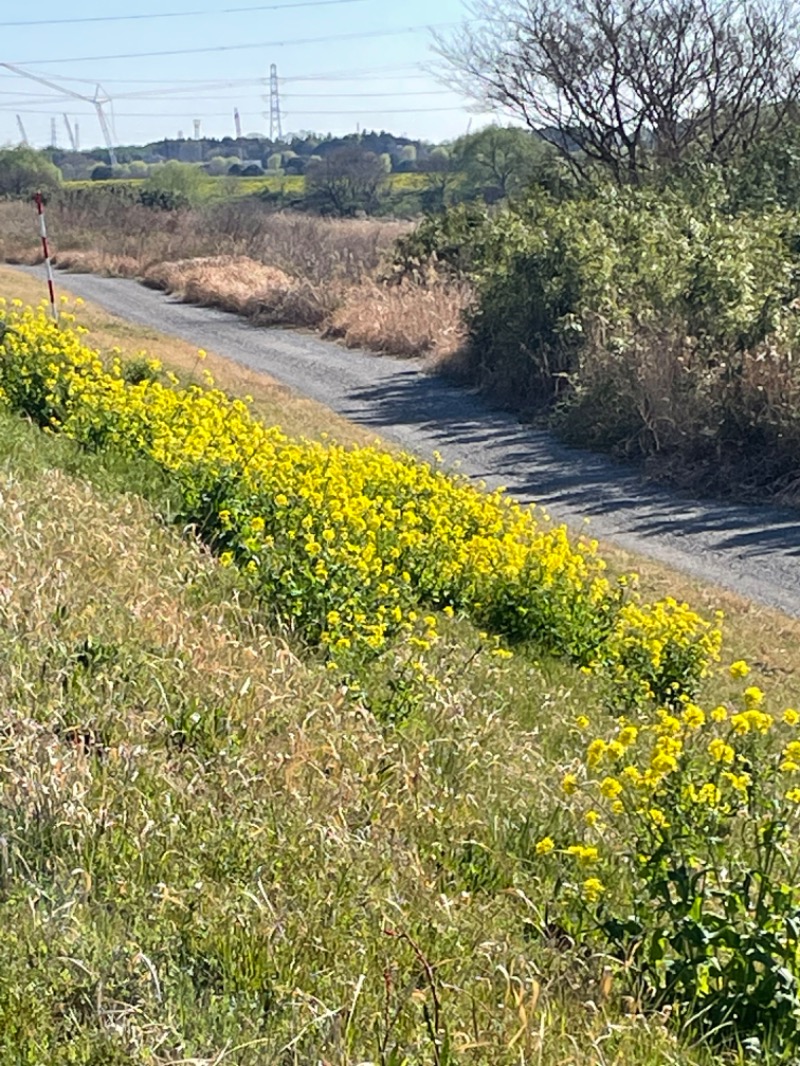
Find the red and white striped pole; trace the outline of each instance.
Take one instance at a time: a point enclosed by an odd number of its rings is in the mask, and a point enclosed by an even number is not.
[[[54,281],[51,259],[49,249],[46,227],[44,207],[44,200],[41,192],[37,192],[34,197],[35,202],[39,218],[42,246],[47,275],[49,293],[52,313],[54,321],[58,322],[58,311],[56,303]]]

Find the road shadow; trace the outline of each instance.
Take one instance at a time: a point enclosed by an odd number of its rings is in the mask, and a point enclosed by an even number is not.
[[[470,472],[494,484],[503,484],[515,497],[585,517],[611,519],[614,526],[643,538],[658,538],[667,535],[679,539],[712,538],[714,548],[751,556],[776,554],[800,556],[800,513],[787,508],[704,500],[654,483],[633,466],[559,442],[547,431],[526,427],[509,414],[492,408],[477,392],[409,368],[393,371],[381,384],[349,390],[341,412],[378,431],[406,425],[424,434],[428,446],[441,452],[448,463],[477,459]]]

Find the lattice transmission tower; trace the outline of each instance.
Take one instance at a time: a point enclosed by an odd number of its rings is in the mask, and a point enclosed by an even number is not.
[[[277,65],[272,63],[270,73],[270,141],[281,141],[283,137],[282,126],[282,120],[280,96],[280,90]]]

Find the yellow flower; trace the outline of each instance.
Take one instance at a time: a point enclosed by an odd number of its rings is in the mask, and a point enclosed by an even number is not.
[[[638,730],[635,726],[629,725],[621,729],[618,738],[620,744],[625,748],[632,746],[636,741],[638,737]]]
[[[620,781],[616,778],[608,776],[604,779],[600,786],[601,794],[605,797],[612,800],[617,799],[623,791],[623,787]]]
[[[569,846],[566,850],[566,854],[576,858],[581,864],[588,865],[598,861],[599,857],[599,852],[596,847],[578,844]]]
[[[659,710],[658,715],[660,722],[656,729],[657,732],[663,734],[672,734],[681,732],[681,723],[679,719],[663,710]]]
[[[721,798],[721,794],[719,788],[712,782],[706,782],[697,790],[693,783],[689,785],[687,792],[690,801],[700,806],[705,806],[714,807],[718,806]]]
[[[578,779],[574,773],[566,773],[562,779],[561,786],[562,791],[567,795],[572,795],[578,790]]]
[[[581,715],[576,718],[576,725],[580,730],[584,730],[588,728],[590,724],[590,721],[588,717],[584,715]]]
[[[595,810],[590,810],[585,813],[584,817],[587,824],[591,827],[596,826],[599,822],[600,818],[600,814]]]
[[[585,880],[583,884],[583,897],[588,903],[593,904],[599,901],[605,891],[605,887],[601,881],[596,877],[592,877]]]
[[[639,768],[633,765],[628,765],[621,771],[620,776],[624,778],[632,784],[636,786],[641,785],[643,776]]]
[[[700,707],[690,702],[683,711],[682,718],[687,727],[693,730],[701,728],[705,723],[705,714]]]
[[[713,721],[720,723],[726,721],[728,717],[728,710],[724,706],[720,705],[712,710],[710,715]]]
[[[754,707],[750,707],[745,711],[735,715],[731,719],[731,724],[737,735],[745,735],[751,732],[767,733],[773,724],[772,716]]]
[[[785,798],[790,802],[796,804],[800,804],[800,788],[795,788],[787,791]]]
[[[590,743],[587,752],[587,763],[590,768],[594,768],[599,764],[606,753],[607,749],[607,745],[605,741],[601,739],[596,739]]]
[[[648,817],[652,824],[658,828],[669,828],[670,824],[664,812],[658,808],[651,808],[648,812]]]
[[[221,566],[225,568],[229,567],[233,564],[234,556],[231,551],[225,551],[220,555],[219,560]]]
[[[743,660],[738,660],[730,665],[729,670],[730,676],[735,679],[741,679],[745,677],[750,673],[750,669],[747,663]]]
[[[756,686],[749,686],[744,693],[745,704],[748,709],[753,709],[760,706],[764,699],[764,694],[762,690]]]
[[[551,837],[547,836],[538,842],[535,847],[535,853],[540,856],[544,856],[549,854],[555,849],[555,843]]]
[[[332,652],[351,645],[355,653],[381,651],[401,631],[406,637],[416,623],[415,646],[422,649],[436,638],[432,621],[422,633],[414,612],[430,602],[451,603],[473,620],[486,616],[488,605],[503,603],[497,631],[508,621],[523,622],[519,607],[544,596],[570,641],[583,639],[582,627],[614,617],[601,664],[592,665],[643,696],[650,684],[630,662],[642,662],[646,672],[688,652],[694,665],[680,682],[697,680],[719,656],[719,635],[713,624],[670,598],[653,605],[631,600],[621,607],[592,539],[572,540],[565,527],[546,525],[542,512],[524,508],[501,494],[483,491],[407,455],[390,454],[375,447],[344,448],[332,442],[293,441],[276,428],[260,422],[246,401],[228,398],[203,368],[199,383],[182,386],[176,374],[128,383],[118,350],[105,357],[85,346],[78,331],[48,323],[45,310],[24,309],[18,300],[19,310],[3,309],[3,359],[0,368],[0,400],[5,406],[44,402],[59,413],[51,427],[80,445],[100,440],[150,461],[173,479],[194,519],[206,526],[203,501],[219,500],[228,513],[217,518],[217,531],[228,532],[223,562],[256,563],[267,593],[289,630],[320,640]],[[618,758],[634,735],[621,729],[616,740],[595,742],[589,759]],[[316,631],[331,607],[339,612],[341,622],[321,635]],[[543,622],[536,608],[524,625],[534,632]],[[267,527],[273,535],[266,558],[260,559]],[[480,637],[505,656],[493,635]],[[662,731],[675,731],[674,719],[666,719]]]
[[[800,722],[800,715],[797,710],[791,708],[784,710],[783,721],[786,725],[795,726]]]
[[[746,793],[751,782],[751,776],[747,773],[736,774],[731,772],[726,772],[721,776],[730,784],[734,790],[742,793]]]
[[[708,751],[712,758],[717,762],[730,764],[734,761],[735,755],[735,751],[733,747],[720,738],[714,738],[709,742]]]
[[[662,753],[656,753],[651,760],[650,767],[653,772],[659,776],[665,776],[678,770],[678,766],[677,760],[674,756]]]

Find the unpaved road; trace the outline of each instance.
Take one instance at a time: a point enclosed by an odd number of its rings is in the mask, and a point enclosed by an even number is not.
[[[689,574],[800,618],[800,511],[697,501],[646,482],[636,473],[604,457],[563,447],[546,432],[523,427],[510,416],[490,410],[478,396],[422,372],[414,363],[350,350],[302,333],[255,328],[233,315],[187,305],[130,281],[71,274],[60,278],[60,286],[126,319],[171,334],[266,373],[304,395],[420,455],[439,451],[447,464],[493,487],[503,485],[519,500],[544,504],[552,516],[578,530],[587,518],[591,535],[666,563]]]

